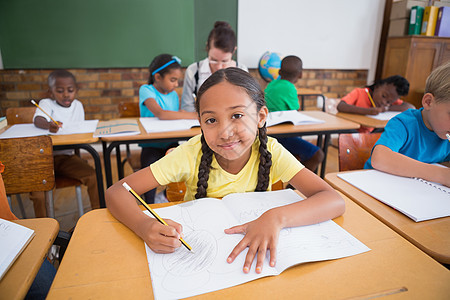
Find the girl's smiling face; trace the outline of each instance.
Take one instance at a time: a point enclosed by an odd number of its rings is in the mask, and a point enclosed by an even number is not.
[[[250,157],[252,145],[257,135],[258,129],[264,125],[268,112],[267,108],[264,105],[258,112],[256,104],[245,91],[243,88],[233,85],[226,81],[223,81],[209,88],[202,96],[199,105],[199,119],[204,137],[208,145],[215,154],[216,159],[221,167],[228,172],[236,174],[244,167]]]

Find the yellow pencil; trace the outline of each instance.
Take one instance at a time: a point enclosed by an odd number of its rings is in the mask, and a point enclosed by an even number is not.
[[[448,133],[446,133],[446,136],[449,142],[450,142],[450,134]]]
[[[133,190],[125,181],[122,185],[128,191],[148,210],[159,222],[167,226],[169,226],[153,209],[149,207],[147,203]],[[190,251],[193,253],[192,247],[183,240],[184,239],[180,237],[180,239],[179,239],[184,246]]]
[[[365,90],[368,96],[371,103],[372,103],[373,107],[377,107],[376,106],[369,92],[368,88],[365,88]]]
[[[55,120],[46,112],[33,100],[31,100],[32,105],[33,104],[38,108],[44,113],[57,125],[58,125],[59,128],[60,126],[60,124]]]

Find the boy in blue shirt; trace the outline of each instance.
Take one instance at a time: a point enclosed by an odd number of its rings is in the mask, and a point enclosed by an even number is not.
[[[281,63],[281,67],[279,72],[280,78],[269,83],[265,90],[266,106],[270,112],[290,110],[300,110],[297,91],[295,84],[302,75],[302,62],[300,58],[296,56],[286,56]],[[289,137],[287,138],[277,138],[278,141],[290,152],[300,160],[302,164],[310,170],[314,172],[317,168],[324,158],[324,153],[320,148],[299,137]]]
[[[386,126],[384,132],[373,148],[371,158],[365,163],[365,168],[373,168],[396,175],[408,177],[416,177],[450,186],[450,168],[441,167],[432,164],[450,161],[450,142],[445,135],[450,134],[450,62],[434,70],[427,79],[422,103],[423,107],[419,109],[409,109],[390,120]]]

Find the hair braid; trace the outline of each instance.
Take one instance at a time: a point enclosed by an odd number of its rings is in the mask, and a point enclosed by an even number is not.
[[[207,193],[208,182],[211,166],[213,155],[213,151],[209,148],[203,135],[202,135],[201,139],[202,147],[202,154],[201,161],[199,167],[198,173],[197,192],[195,195],[195,199],[206,197]]]
[[[260,144],[259,148],[260,156],[260,161],[258,171],[258,180],[257,185],[255,191],[267,191],[269,184],[270,169],[272,165],[272,154],[268,151],[267,146],[267,142],[268,140],[265,126],[261,127],[263,128],[259,128],[259,136]]]

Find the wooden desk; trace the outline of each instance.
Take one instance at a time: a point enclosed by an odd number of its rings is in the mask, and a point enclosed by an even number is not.
[[[212,298],[229,299],[256,299],[260,298],[267,299],[346,299],[350,298],[365,299],[394,294],[399,299],[447,299],[450,292],[450,272],[445,268],[344,196],[347,206],[345,214],[335,219],[337,223],[369,247],[372,251],[341,259],[301,264],[285,271],[278,276],[266,277],[237,286],[197,296],[200,299]],[[69,245],[49,293],[48,299],[153,299],[153,294],[148,265],[143,241],[118,221],[105,208],[89,212],[81,217]]]
[[[35,277],[45,258],[50,247],[58,234],[59,228],[59,224],[55,219],[47,218],[38,218],[34,219],[28,219],[13,221],[13,222],[35,230],[35,235],[31,241],[7,272],[4,277],[0,282],[0,299],[23,299],[28,291]]]
[[[321,172],[322,179],[325,173],[327,151],[329,143],[330,134],[337,133],[350,133],[355,132],[359,128],[359,124],[346,120],[337,117],[320,111],[303,111],[304,114],[319,119],[326,121],[320,124],[302,125],[295,126],[290,124],[284,124],[268,127],[268,135],[278,137],[300,136],[309,135],[324,135],[323,149],[325,157],[322,163]],[[127,136],[107,137],[101,138],[103,145],[104,162],[107,187],[112,186],[111,157],[111,151],[116,148],[116,153],[117,165],[121,166],[121,160],[119,148],[121,144],[126,144],[152,142],[175,142],[182,139],[187,139],[201,133],[198,127],[187,130],[166,132],[154,133],[147,133],[139,121],[139,126],[141,134],[137,135]],[[119,178],[123,178],[123,172],[119,172]]]
[[[365,115],[363,115],[347,113],[338,112],[336,115],[337,117],[345,119],[359,124],[362,126],[368,127],[372,127],[379,130],[383,130],[386,125],[388,121],[389,120],[380,120],[369,117]]]
[[[442,218],[419,222],[415,222],[403,214],[379,201],[338,177],[337,176],[338,173],[330,173],[325,176],[325,179],[330,185],[339,190],[374,216],[408,240],[423,251],[441,263],[450,264],[450,217]]]

